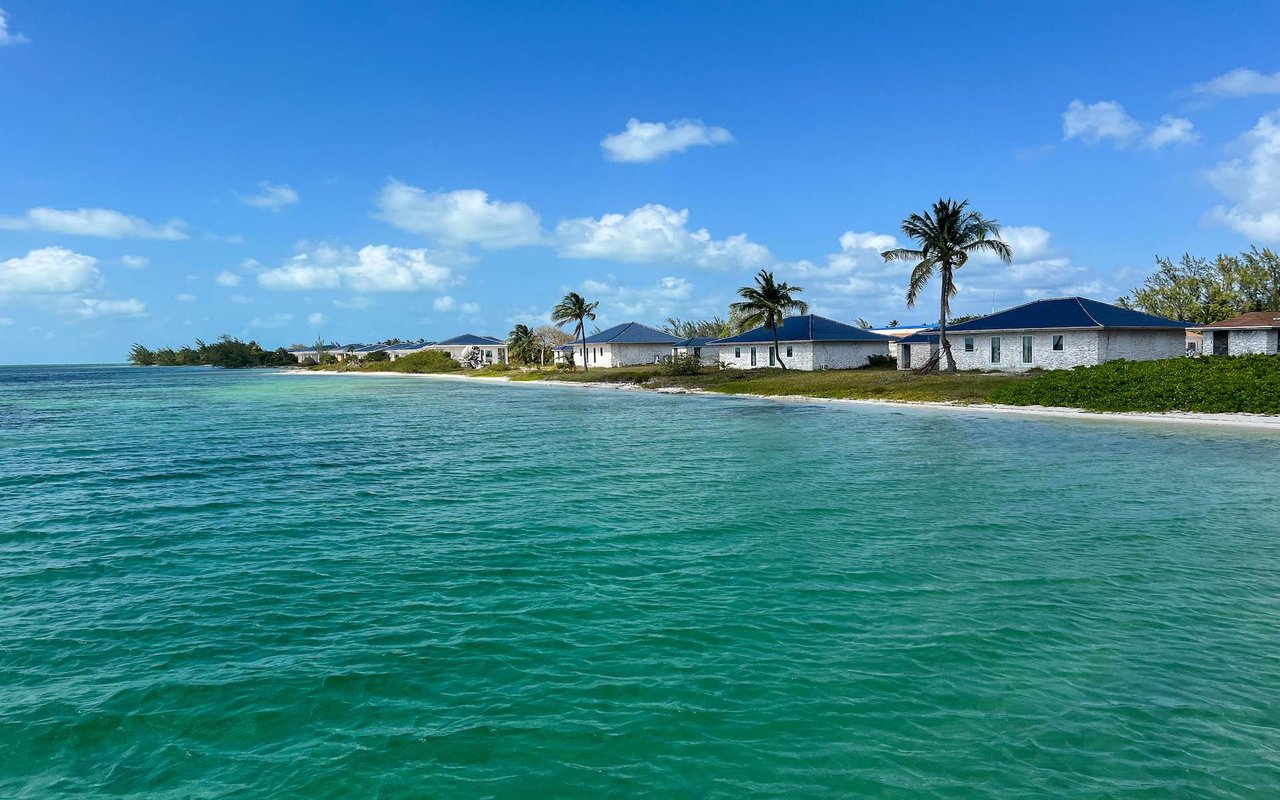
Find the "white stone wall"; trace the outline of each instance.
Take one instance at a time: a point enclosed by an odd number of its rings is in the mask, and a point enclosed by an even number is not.
[[[667,343],[625,343],[587,344],[588,367],[603,368],[637,365],[652,364],[671,355],[671,345]],[[580,360],[582,355],[580,346],[575,349],[575,360]]]
[[[872,354],[888,355],[888,342],[779,342],[782,358],[788,368],[805,371],[828,369],[848,369],[866,366]],[[770,343],[720,345],[719,361],[730,368],[746,369],[770,367],[769,354],[774,345]],[[756,349],[756,365],[752,367],[750,355],[752,346]],[[791,347],[792,356],[787,356],[787,347]],[[775,362],[774,367],[780,366]]]
[[[948,335],[958,369],[992,371],[1025,371],[1037,367],[1045,370],[1064,369],[1097,364],[1112,360],[1150,360],[1182,357],[1185,352],[1185,335],[1182,330],[1107,331],[1073,330],[1025,332],[1017,331]],[[923,367],[929,358],[934,346],[926,343],[911,343],[911,365],[899,364],[900,369]],[[1032,358],[1030,362],[1023,362],[1022,339],[1026,334],[1032,337]],[[991,361],[991,341],[998,336],[1001,341],[1001,359],[997,364]],[[1063,335],[1063,350],[1055,351],[1051,348],[1054,335]],[[973,338],[973,352],[965,351],[965,338]]]
[[[1230,330],[1228,341],[1228,355],[1235,356],[1253,354],[1275,354],[1280,349],[1277,345],[1277,330]],[[1212,355],[1214,351],[1210,340],[1211,336],[1215,337],[1229,333],[1226,331],[1205,331],[1204,355]]]
[[[465,352],[473,347],[479,348],[482,352],[492,354],[486,358],[486,363],[506,363],[506,345],[454,345],[454,346],[432,347],[428,349],[447,353],[453,360],[461,360]]]
[[[719,363],[719,346],[713,345],[704,345],[699,348],[687,347],[675,347],[671,348],[671,355],[679,355],[683,356],[692,355],[695,349],[699,349],[699,359],[701,364],[706,365],[715,365]]]

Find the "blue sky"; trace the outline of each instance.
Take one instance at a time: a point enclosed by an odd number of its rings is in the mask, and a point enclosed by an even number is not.
[[[1141,281],[1157,255],[1202,254],[1280,243],[1280,62],[1272,34],[1280,18],[1276,3],[802,4],[172,3],[0,0],[0,338],[5,362],[119,362],[131,343],[178,344],[228,333],[275,346],[324,338],[343,342],[507,332],[515,322],[538,323],[569,288],[601,302],[599,324],[723,315],[736,290],[761,267],[802,286],[815,311],[844,320],[932,322],[934,301],[905,309],[905,264],[883,265],[877,250],[900,241],[899,222],[941,196],[964,197],[1006,226],[1015,264],[970,263],[962,271],[956,313],[984,311],[1041,296],[1079,293],[1109,301]]]

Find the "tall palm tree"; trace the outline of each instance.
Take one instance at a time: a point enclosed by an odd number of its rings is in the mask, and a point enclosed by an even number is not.
[[[537,346],[532,331],[527,325],[517,324],[509,334],[508,343],[508,349],[512,357],[524,364],[531,364],[534,360],[535,350]]]
[[[881,254],[886,261],[916,261],[911,274],[907,295],[907,306],[913,307],[922,290],[936,271],[941,281],[940,321],[939,325],[941,346],[946,358],[948,372],[955,372],[957,367],[946,332],[947,319],[950,312],[950,299],[957,293],[952,274],[966,263],[971,253],[986,252],[993,254],[1005,263],[1011,263],[1012,251],[1009,245],[998,238],[1001,227],[996,220],[987,220],[981,213],[967,208],[968,200],[957,202],[949,198],[939,200],[924,214],[912,214],[901,223],[905,235],[918,243],[919,249],[898,248],[885,251]]]
[[[575,292],[569,292],[552,311],[552,320],[561,327],[571,322],[575,323],[574,336],[581,339],[584,372],[588,371],[585,325],[586,320],[596,320],[595,311],[599,305],[598,301],[589,303],[579,294]]]
[[[761,269],[755,279],[757,285],[742,287],[738,292],[743,301],[730,304],[731,312],[738,316],[741,330],[747,330],[762,326],[766,327],[772,332],[774,345],[773,350],[782,369],[786,370],[778,344],[778,328],[789,312],[808,313],[808,305],[793,296],[803,291],[802,287],[793,287],[784,282],[776,284],[773,273]]]

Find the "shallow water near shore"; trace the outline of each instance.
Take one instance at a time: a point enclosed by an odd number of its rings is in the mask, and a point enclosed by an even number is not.
[[[1107,424],[879,408],[401,378],[300,380],[263,371],[53,367],[0,369],[0,797],[599,797],[603,796],[985,798],[1258,798],[1280,796],[1280,438],[1240,431]]]

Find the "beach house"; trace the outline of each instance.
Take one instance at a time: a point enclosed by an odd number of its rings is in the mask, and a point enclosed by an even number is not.
[[[778,328],[777,336],[780,353],[774,353],[774,333],[766,327],[759,327],[739,335],[715,340],[711,343],[719,348],[718,360],[729,368],[752,369],[778,366],[779,354],[788,368],[802,370],[846,369],[866,366],[873,355],[889,357],[889,337],[824,317],[810,314],[786,318]]]
[[[1187,324],[1082,297],[1042,299],[947,327],[947,337],[959,370],[1024,371],[1031,369],[1066,369],[1123,359],[1132,361],[1174,358],[1185,355]],[[935,327],[899,339],[898,369],[922,368],[940,348],[939,331]]]
[[[678,341],[672,345],[671,356],[696,356],[703,365],[713,365],[718,364],[719,346],[711,343],[715,340],[711,337],[693,337]]]
[[[491,336],[478,335],[467,333],[434,343],[428,348],[446,353],[455,360],[462,361],[473,348],[481,350],[481,359],[485,364],[502,363],[507,363],[507,341]]]
[[[588,336],[586,340],[587,367],[612,367],[655,363],[671,355],[673,346],[684,339],[636,322],[626,322]],[[569,345],[563,345],[555,350],[555,359],[558,363],[566,360],[567,348],[572,348],[574,363],[581,367],[583,345],[580,341]]]
[[[1280,353],[1280,311],[1256,311],[1206,325],[1196,325],[1190,329],[1203,335],[1201,352],[1205,355],[1220,355],[1273,354]]]

